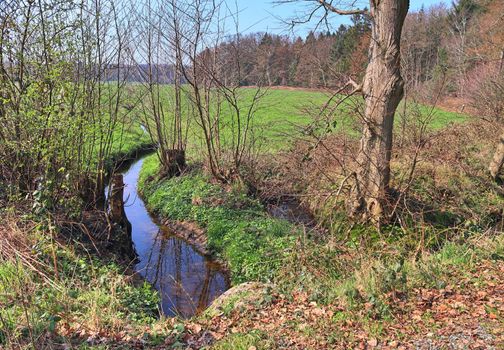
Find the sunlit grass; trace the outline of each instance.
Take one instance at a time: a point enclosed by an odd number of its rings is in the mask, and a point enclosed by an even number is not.
[[[293,142],[306,133],[308,125],[312,125],[321,132],[328,122],[335,130],[348,132],[351,136],[359,137],[359,117],[363,112],[363,101],[361,97],[346,98],[342,95],[332,96],[331,92],[293,89],[280,89],[272,88],[265,90],[265,94],[261,97],[254,110],[249,137],[257,140],[256,145],[261,152],[275,152],[287,149],[292,146]],[[467,120],[468,116],[462,114],[446,111],[436,107],[408,102],[405,110],[403,102],[399,107],[395,119],[396,128],[401,124],[402,116],[406,115],[410,123],[418,119],[428,121],[429,128],[433,130],[441,129],[453,123],[459,123]],[[220,117],[221,145],[230,145],[233,137],[233,121],[231,108],[223,104]],[[189,122],[188,131],[188,148],[190,155],[192,148],[201,148],[204,143],[203,135],[197,117],[192,115],[184,119]],[[171,124],[173,105],[173,86],[166,85],[161,87],[161,96],[165,110],[167,126]],[[238,93],[243,115],[253,102],[256,89],[252,88],[241,88]],[[188,102],[189,87],[185,85],[182,110],[185,115],[191,114]],[[136,114],[140,120],[142,112],[138,109]],[[136,94],[140,91],[131,90]],[[320,123],[321,118],[325,122]],[[319,119],[319,123],[314,122]]]

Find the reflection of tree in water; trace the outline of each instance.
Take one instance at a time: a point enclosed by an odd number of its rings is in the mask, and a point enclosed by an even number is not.
[[[175,271],[176,271],[175,276],[175,295],[174,293],[175,301],[174,303],[176,307],[181,304],[180,300],[183,295],[184,290],[183,286],[182,275],[182,248],[181,241],[175,239],[173,243],[174,247],[174,251]]]
[[[198,312],[203,311],[210,302],[209,297],[210,299],[210,286],[213,284],[211,283],[214,278],[215,274],[215,271],[210,268],[209,264],[205,264],[205,268],[206,270],[204,283],[203,283],[200,295],[198,299],[197,310]]]
[[[131,261],[133,261],[137,262],[138,260],[138,255],[135,249],[134,244],[132,238],[132,226],[125,213],[124,215],[123,222],[124,226],[123,226],[126,231],[127,236],[123,243],[122,243],[124,251],[122,256],[127,256],[129,257]]]
[[[155,285],[161,294],[163,312],[169,314],[175,313],[185,317],[205,309],[215,296],[226,289],[226,278],[208,261],[182,240],[172,237],[166,237],[166,233],[161,228],[157,233],[147,259],[145,267],[145,275],[148,281]],[[220,274],[222,278],[215,278]]]
[[[132,225],[127,216],[125,210],[124,189],[125,187],[122,174],[114,174],[111,186],[106,186],[104,190],[107,206],[107,214],[112,222],[119,225],[121,227],[122,231],[118,234],[111,235],[112,231],[109,230],[107,240],[113,244],[116,250],[120,252],[121,257],[127,258],[132,262],[138,262],[138,256],[135,250],[132,235]]]

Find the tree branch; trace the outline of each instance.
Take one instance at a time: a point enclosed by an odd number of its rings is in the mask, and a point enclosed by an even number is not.
[[[332,5],[332,1],[328,2],[324,0],[314,0],[316,1],[325,8],[326,11],[332,12],[341,15],[349,15],[364,14],[368,11],[364,10],[357,9],[351,10],[344,10],[337,8]]]

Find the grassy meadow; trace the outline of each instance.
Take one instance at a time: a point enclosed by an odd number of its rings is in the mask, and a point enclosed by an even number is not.
[[[260,152],[268,153],[288,149],[293,143],[312,129],[320,131],[326,130],[329,124],[332,131],[343,131],[358,138],[360,128],[358,119],[362,112],[363,105],[361,97],[353,97],[346,99],[341,95],[333,96],[331,92],[311,90],[270,88],[264,90],[264,94],[256,105],[251,122],[252,128],[252,135],[256,140]],[[469,120],[468,115],[443,110],[439,108],[412,102],[403,103],[398,108],[395,121],[396,127],[400,126],[404,115],[410,116],[409,119],[426,120],[431,130],[439,130],[453,123],[460,123]],[[195,147],[200,148],[203,144],[203,140],[201,130],[196,119],[190,116],[189,123],[186,127],[188,131],[188,147],[189,155],[197,156],[200,152],[192,152],[191,148]],[[231,143],[233,117],[230,108],[224,103],[222,107],[221,128],[223,145]],[[169,111],[172,107],[174,90],[170,85],[160,87],[160,95],[165,107],[167,126],[171,123]],[[238,92],[242,113],[246,113],[252,102],[256,89],[252,88],[243,88]],[[190,114],[186,95],[183,102],[182,110],[185,115]],[[137,119],[145,118],[138,107],[136,114]],[[323,112],[321,106],[326,106]]]

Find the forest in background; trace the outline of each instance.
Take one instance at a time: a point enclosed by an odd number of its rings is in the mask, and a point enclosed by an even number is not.
[[[402,59],[401,69],[407,85],[407,91],[412,94],[425,94],[427,98],[439,94],[444,96],[472,97],[482,71],[486,74],[492,74],[502,66],[502,32],[497,14],[502,10],[499,3],[467,0],[451,5],[440,4],[409,13],[404,24],[401,42]],[[363,14],[353,14],[351,18],[351,24],[341,25],[335,30],[320,22],[316,31],[311,31],[305,38],[263,33],[241,35],[240,46],[236,52],[240,55],[242,68],[246,77],[242,82],[244,86],[253,85],[259,82],[269,86],[295,86],[311,88],[338,88],[351,77],[356,80],[363,77],[368,58],[368,49],[371,32],[370,19]],[[222,43],[220,49],[222,55],[230,55],[233,49],[231,43]],[[225,72],[232,77],[233,71]]]

